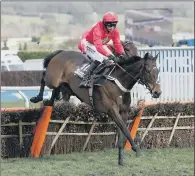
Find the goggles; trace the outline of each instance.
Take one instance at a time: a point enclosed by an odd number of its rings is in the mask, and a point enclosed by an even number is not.
[[[104,24],[106,25],[104,26],[111,27],[116,27],[117,23],[118,22],[108,22]]]

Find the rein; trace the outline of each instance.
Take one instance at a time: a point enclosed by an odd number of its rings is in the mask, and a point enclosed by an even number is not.
[[[140,82],[141,82],[140,79],[137,79],[130,74],[123,68],[118,64],[115,62],[116,67],[117,66],[124,72],[132,78],[137,82],[137,81]],[[126,54],[125,46],[130,43],[132,43],[130,41],[126,41],[124,45],[123,43],[123,47],[126,55],[128,56],[127,52]],[[115,50],[113,46],[110,46],[114,49],[114,53],[115,52]],[[114,55],[115,55],[116,54],[114,54]]]
[[[149,85],[145,79],[141,80],[140,78],[138,79],[137,79],[129,73],[122,67],[117,63],[115,61],[115,65],[117,66],[124,72],[129,76],[135,80],[137,82],[139,83],[137,84],[145,85],[147,89],[148,89],[151,93],[154,88],[153,86],[152,90]],[[126,55],[128,56],[126,49],[127,50],[126,48],[125,50],[125,46],[130,43],[132,42],[128,41],[125,41],[127,42],[123,43],[123,47]],[[143,72],[144,68],[143,67],[141,74],[141,75],[144,79],[144,75],[143,77],[144,73]],[[112,48],[114,49],[114,53],[115,51],[114,47],[112,47]]]
[[[146,81],[142,81],[141,79],[137,79],[129,73],[117,63],[114,64],[117,66],[124,72],[129,76],[135,80],[137,82],[139,83],[137,84],[145,85],[147,89],[148,89],[151,93],[154,88],[151,89]],[[143,68],[142,71],[141,75],[143,75]]]
[[[116,63],[115,62],[116,66],[117,66],[124,72],[128,75],[134,79],[134,80],[139,82],[140,80],[141,79],[137,79],[134,77],[123,68],[118,64]]]

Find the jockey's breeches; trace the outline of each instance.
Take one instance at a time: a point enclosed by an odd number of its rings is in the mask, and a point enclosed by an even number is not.
[[[97,60],[97,61],[101,62],[105,59],[107,59],[107,56],[105,56],[98,52],[95,46],[84,39],[82,39],[81,43],[83,52],[82,50],[82,52],[87,55],[93,60]],[[113,55],[113,54],[109,48],[108,49],[107,45],[103,45],[104,49],[108,52]]]

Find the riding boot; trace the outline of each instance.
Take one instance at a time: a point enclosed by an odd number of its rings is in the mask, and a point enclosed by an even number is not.
[[[90,67],[88,69],[86,74],[85,74],[83,79],[79,86],[80,88],[89,87],[90,87],[88,84],[89,79],[91,75],[91,74],[95,69],[101,62],[100,62],[96,60],[90,65]]]

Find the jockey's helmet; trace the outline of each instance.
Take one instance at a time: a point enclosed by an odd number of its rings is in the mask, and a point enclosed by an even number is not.
[[[113,27],[111,26],[115,27],[116,27],[116,26],[118,22],[118,17],[116,13],[112,12],[106,12],[108,13],[104,14],[103,19],[103,24],[106,26]]]

